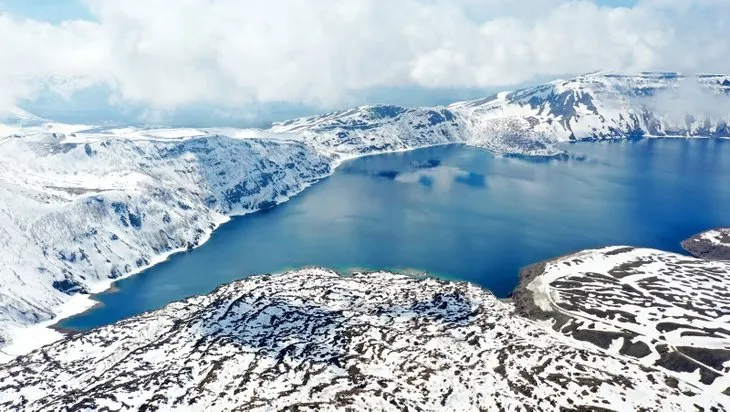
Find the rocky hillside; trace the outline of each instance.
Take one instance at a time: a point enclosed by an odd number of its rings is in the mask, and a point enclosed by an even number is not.
[[[514,295],[518,314],[543,321],[557,332],[579,342],[586,342],[612,355],[634,359],[648,367],[663,369],[690,383],[724,393],[730,401],[730,295],[727,288],[730,283],[730,262],[704,260],[655,250],[624,247],[610,247],[605,249],[586,251],[529,267],[523,271],[521,284]]]
[[[222,286],[209,295],[195,297],[119,323],[73,336],[0,366],[0,408],[7,410],[277,410],[501,410],[717,410],[728,407],[730,398],[659,367],[645,365],[631,357],[580,344],[524,317],[515,316],[511,304],[499,301],[487,291],[468,284],[415,278],[389,273],[365,273],[346,278],[322,269],[306,269],[277,276],[260,276]],[[628,294],[631,305],[645,303]]]

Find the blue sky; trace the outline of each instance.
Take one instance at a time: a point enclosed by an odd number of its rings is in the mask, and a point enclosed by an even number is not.
[[[0,34],[8,39],[0,48],[0,113],[17,104],[43,116],[86,121],[145,122],[252,125],[361,104],[388,103],[407,105],[432,105],[473,98],[597,70],[624,72],[667,70],[691,72],[725,71],[730,65],[730,42],[725,41],[730,23],[712,16],[730,15],[730,1],[682,0],[311,0],[183,0],[0,0]],[[93,4],[93,14],[85,5]]]
[[[0,0],[0,11],[9,13],[27,18],[57,23],[64,20],[73,19],[93,19],[93,17],[84,4],[76,0]]]

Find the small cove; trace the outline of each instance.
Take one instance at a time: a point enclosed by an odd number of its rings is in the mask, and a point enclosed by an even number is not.
[[[432,273],[444,278],[469,281],[491,290],[498,297],[506,297],[517,284],[520,267],[581,249],[611,245],[632,245],[681,252],[680,241],[700,231],[730,223],[730,141],[710,139],[647,139],[565,145],[571,155],[568,160],[553,160],[497,157],[482,149],[453,145],[366,157],[344,163],[332,175],[288,202],[269,210],[237,218],[219,228],[202,247],[177,255],[137,275],[117,282],[114,288],[95,297],[102,304],[82,314],[62,321],[57,327],[74,330],[84,330],[105,325],[189,296],[209,292],[220,284],[260,273],[274,273],[305,266],[326,266],[340,271],[386,269]]]

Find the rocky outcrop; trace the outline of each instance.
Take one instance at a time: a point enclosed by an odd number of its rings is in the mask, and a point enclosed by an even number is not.
[[[730,260],[730,228],[722,228],[705,232],[694,236],[682,242],[682,247],[696,257],[713,260]]]

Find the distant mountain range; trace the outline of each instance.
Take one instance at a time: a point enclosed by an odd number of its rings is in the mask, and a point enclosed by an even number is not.
[[[551,144],[568,141],[616,139],[647,136],[662,137],[730,137],[730,75],[703,75],[688,77],[675,73],[645,73],[633,76],[613,74],[594,73],[567,80],[559,80],[540,86],[513,92],[500,93],[484,99],[456,103],[440,108],[406,108],[395,106],[371,106],[289,121],[275,125],[272,130],[294,132],[315,132],[319,141],[324,135],[334,144],[347,144],[382,130],[390,130],[411,135],[427,136],[441,133],[455,135],[454,140],[485,147],[496,152],[541,155],[554,153]]]
[[[27,339],[25,326],[53,321],[60,313],[75,313],[92,304],[85,293],[105,289],[111,281],[136,272],[164,259],[168,254],[199,245],[222,222],[232,216],[267,208],[286,200],[330,173],[344,160],[366,154],[456,143],[483,147],[501,155],[559,156],[565,153],[557,143],[585,139],[616,139],[641,136],[728,137],[730,75],[683,76],[671,73],[648,73],[632,76],[598,73],[483,99],[430,108],[407,108],[387,105],[369,106],[279,123],[268,129],[124,127],[64,124],[43,119],[16,108],[0,123],[0,275],[0,349],[11,355],[44,342],[39,338]]]

